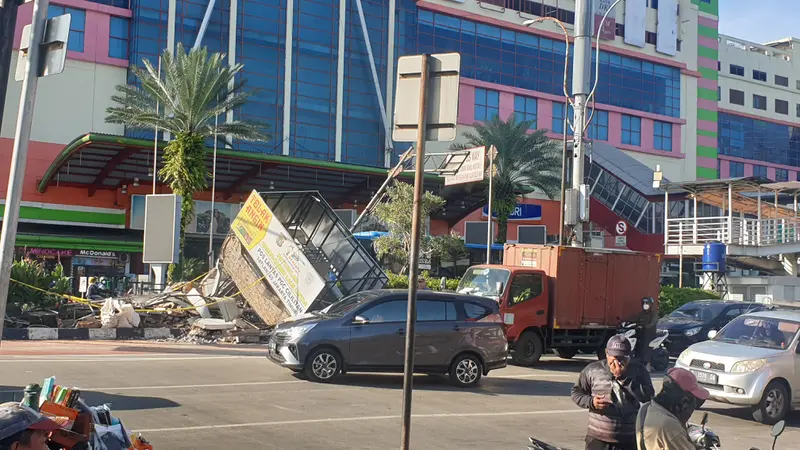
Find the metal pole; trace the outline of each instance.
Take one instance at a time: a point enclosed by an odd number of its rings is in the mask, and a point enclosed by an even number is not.
[[[486,265],[491,264],[491,251],[494,238],[492,229],[493,225],[493,174],[494,164],[493,160],[494,146],[490,146],[488,150],[489,166],[489,184],[487,230],[487,246]]]
[[[568,151],[567,135],[568,119],[567,121],[568,101],[565,105],[563,125],[563,138],[562,161],[561,175],[560,198],[560,209],[558,241],[560,245],[564,245],[563,233],[564,229],[565,199],[565,193],[567,170],[567,149]]]
[[[17,120],[8,185],[5,208],[0,239],[0,247],[3,251],[0,255],[0,319],[5,317],[16,236],[31,129],[34,116],[34,109],[39,76],[39,66],[41,46],[47,14],[49,0],[34,0],[30,41],[30,45],[25,66],[25,77],[22,83],[19,111]],[[0,320],[0,342],[2,339],[4,320]]]
[[[579,191],[584,181],[584,162],[585,152],[584,145],[585,115],[590,85],[591,76],[592,24],[593,12],[591,6],[593,0],[576,0],[575,19],[575,29],[574,45],[572,90],[574,95],[573,142],[572,188]],[[571,245],[577,247],[584,246],[583,225],[583,220],[588,218],[579,218],[578,222],[573,228],[573,236]],[[589,199],[581,198],[580,193],[578,197],[581,203]]]
[[[215,114],[214,138],[213,155],[212,178],[211,214],[210,220],[209,239],[209,247],[208,251],[209,261],[209,269],[214,267],[213,237],[214,233],[215,205],[215,197],[217,158],[218,138],[217,132],[219,116]]]
[[[401,450],[408,450],[410,445],[411,415],[415,342],[416,299],[418,279],[418,266],[422,225],[421,220],[421,203],[423,192],[426,131],[426,113],[428,74],[428,63],[429,55],[423,54],[421,58],[420,96],[418,120],[418,136],[416,144],[416,159],[413,209],[412,214],[411,246],[409,262],[409,285],[407,315],[407,320],[405,332],[405,357],[403,389]]]
[[[409,159],[412,154],[413,146],[401,156],[399,161],[396,165],[395,168],[388,172],[387,178],[355,221],[350,228],[350,232],[351,234],[355,232],[357,228],[382,197],[392,180],[402,172],[402,168],[407,160]]]
[[[2,127],[5,101],[7,90],[9,75],[11,71],[11,57],[13,50],[13,46],[18,6],[18,0],[0,0],[0,30],[2,30],[0,37],[0,130]]]
[[[152,192],[154,196],[156,194],[157,178],[157,168],[158,146],[158,125],[155,128],[153,147],[154,156],[153,154],[153,187]],[[161,74],[161,58],[159,55],[158,62],[158,76],[160,80]],[[160,105],[158,99],[156,105],[156,115],[159,116],[159,109]]]
[[[384,129],[385,135],[385,145],[390,151],[393,147],[391,137],[392,134],[390,129],[383,97],[381,92],[379,80],[371,45],[371,41],[369,37],[368,30],[364,14],[361,0],[356,0],[356,3],[362,31],[368,56],[373,82],[381,113],[380,116]]]
[[[201,44],[207,28],[210,18],[212,12],[215,5],[215,0],[210,0],[205,12],[204,17],[202,21],[201,26],[194,44],[193,49],[199,48]]]
[[[733,195],[732,184],[728,184],[728,231],[727,235],[728,239],[727,244],[729,245],[733,243]]]

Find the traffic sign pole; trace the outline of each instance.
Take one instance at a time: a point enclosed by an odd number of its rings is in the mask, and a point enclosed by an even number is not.
[[[19,0],[0,0],[0,128],[2,128],[5,101],[7,90],[9,75],[11,71],[11,61],[18,8]]]

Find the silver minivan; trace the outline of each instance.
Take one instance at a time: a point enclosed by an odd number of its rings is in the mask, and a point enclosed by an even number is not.
[[[276,327],[268,343],[268,356],[273,362],[297,372],[304,372],[309,379],[319,382],[328,382],[347,372],[403,372],[408,294],[406,290],[373,290],[357,293],[342,299],[323,310],[292,318]],[[497,303],[487,298],[424,290],[417,293],[415,372],[448,374],[453,384],[463,387],[475,386],[490,370],[506,367],[508,350],[507,341]]]

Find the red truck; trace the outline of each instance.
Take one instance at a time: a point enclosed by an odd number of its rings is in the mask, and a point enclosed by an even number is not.
[[[646,296],[658,300],[661,263],[660,255],[615,250],[521,244],[506,244],[503,265],[480,265],[470,267],[462,278],[458,288],[459,293],[491,297],[499,302],[512,355],[516,363],[526,366],[534,365],[545,351],[552,349],[562,358],[571,358],[579,352],[596,354],[604,358],[606,341],[615,333],[621,321],[631,318],[641,311],[641,302]]]

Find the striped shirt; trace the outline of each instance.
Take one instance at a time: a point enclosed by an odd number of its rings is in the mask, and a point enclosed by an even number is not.
[[[589,364],[581,373],[578,382],[572,387],[571,394],[572,400],[580,407],[589,409],[589,415],[587,437],[596,439],[608,443],[616,443],[631,444],[635,443],[636,419],[641,404],[650,401],[655,394],[649,372],[642,365],[632,360],[623,377],[615,380],[609,368],[607,361],[603,360]],[[604,394],[614,402],[603,410],[595,410],[592,401],[593,397]]]

